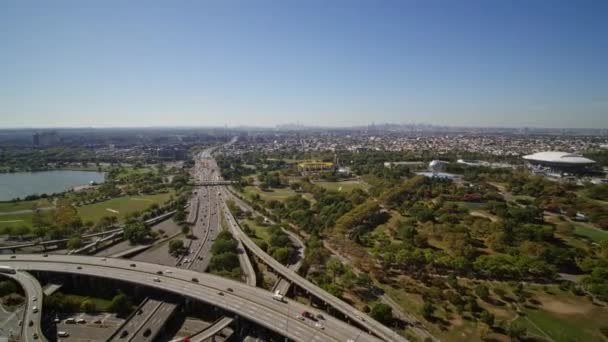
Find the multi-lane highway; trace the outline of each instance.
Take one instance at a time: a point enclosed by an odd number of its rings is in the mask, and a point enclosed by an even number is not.
[[[292,339],[296,341],[377,341],[378,339],[344,322],[327,315],[317,322],[300,316],[303,311],[310,311],[313,315],[319,312],[295,301],[281,302],[273,299],[270,292],[224,278],[177,268],[139,262],[132,266],[133,262],[129,260],[83,256],[47,255],[25,254],[16,256],[0,255],[0,262],[15,269],[78,274],[114,279],[155,288],[175,293],[217,306]],[[158,275],[157,271],[162,271],[163,275]],[[195,277],[199,282],[192,281]],[[167,268],[171,273],[166,272]]]
[[[46,341],[41,329],[41,322],[42,308],[43,294],[41,286],[37,279],[26,272],[18,272],[15,274],[3,274],[16,280],[21,286],[23,288],[27,298],[22,328],[22,340],[27,342],[32,341]]]

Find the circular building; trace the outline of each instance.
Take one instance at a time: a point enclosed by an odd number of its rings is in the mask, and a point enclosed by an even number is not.
[[[589,166],[595,164],[595,161],[576,154],[564,152],[552,151],[548,152],[539,152],[521,157],[533,167],[550,169],[553,172],[585,172]]]
[[[444,162],[443,162],[439,160],[433,160],[429,163],[428,167],[429,171],[434,173],[438,173],[443,171],[444,166]]]

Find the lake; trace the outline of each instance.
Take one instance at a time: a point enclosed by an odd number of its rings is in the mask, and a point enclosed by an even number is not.
[[[77,186],[90,184],[88,183],[92,181],[99,183],[103,182],[105,177],[104,173],[100,172],[59,170],[53,171],[30,172],[8,173],[0,173],[0,201],[7,201],[17,197],[22,198],[29,195],[46,193],[47,194],[62,192]]]

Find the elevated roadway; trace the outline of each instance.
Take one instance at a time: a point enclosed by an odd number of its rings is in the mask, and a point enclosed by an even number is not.
[[[114,279],[167,291],[217,306],[296,341],[379,341],[376,337],[332,317],[328,316],[316,326],[315,322],[300,317],[300,313],[308,311],[315,315],[319,312],[307,306],[294,301],[280,302],[273,299],[270,292],[217,276],[180,269],[139,262],[132,267],[133,262],[128,260],[85,256],[79,256],[23,254],[14,257],[0,254],[0,264],[10,266],[16,269],[74,274]],[[155,272],[168,268],[172,273],[164,272],[161,276]],[[196,277],[197,283],[191,280]],[[401,339],[389,339],[395,341]]]
[[[15,274],[3,274],[17,281],[24,290],[26,297],[26,302],[22,328],[21,340],[26,342],[35,341],[46,341],[41,329],[41,318],[42,312],[43,292],[39,281],[27,272],[20,271]]]

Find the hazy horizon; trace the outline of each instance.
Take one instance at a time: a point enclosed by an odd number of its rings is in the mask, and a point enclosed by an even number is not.
[[[608,2],[591,0],[578,2],[558,1],[511,2],[467,1],[453,3],[438,1],[397,1],[275,2],[271,1],[193,2],[150,1],[145,3],[57,1],[7,1],[0,3],[0,41],[3,47],[0,62],[0,128],[114,127],[271,127],[298,123],[304,126],[331,127],[363,126],[374,123],[421,124],[461,127],[608,128],[608,23],[605,19]]]

